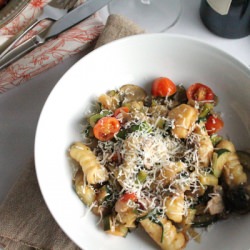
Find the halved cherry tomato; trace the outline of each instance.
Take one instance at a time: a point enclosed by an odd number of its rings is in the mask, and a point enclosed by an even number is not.
[[[136,195],[133,193],[127,193],[123,194],[123,196],[119,199],[123,202],[128,202],[129,200],[136,201],[137,199]]]
[[[221,118],[218,118],[220,117],[214,115],[210,115],[207,120],[205,124],[206,129],[209,135],[216,133],[218,131],[223,128],[224,124],[224,123]]]
[[[125,106],[123,107],[117,108],[114,113],[114,117],[117,117],[120,113],[125,112],[123,113],[128,113],[129,112],[129,108]]]
[[[120,128],[120,124],[118,120],[116,118],[112,117],[104,117],[100,119],[99,119],[97,123],[95,125],[93,129],[94,135],[98,140],[103,141],[107,141],[113,138],[115,133],[119,132]]]
[[[176,86],[173,81],[172,81],[168,78],[164,77],[160,77],[160,78],[155,79],[152,85],[151,92],[152,95],[156,97],[157,96],[161,97],[165,97],[170,96],[176,93],[177,89]]]
[[[194,83],[196,84],[192,84],[187,90],[187,96],[188,100],[201,101],[212,101],[215,99],[215,95],[212,90],[212,89],[205,85],[200,83]]]

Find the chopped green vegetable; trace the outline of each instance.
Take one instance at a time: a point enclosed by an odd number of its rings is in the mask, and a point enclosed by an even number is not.
[[[199,116],[199,118],[204,118],[209,114],[210,114],[214,107],[215,106],[211,103],[206,103],[202,106]]]
[[[218,149],[220,150],[216,150],[216,152],[218,156],[218,157],[225,153],[226,152],[231,152],[227,149]]]
[[[222,141],[223,137],[216,134],[212,134],[210,138],[213,145],[215,147],[218,143]]]
[[[142,131],[144,131],[148,133],[152,132],[152,127],[146,122],[142,122],[141,124],[137,125],[132,125],[129,130],[129,132]]]
[[[140,171],[139,172],[137,176],[137,180],[141,183],[144,183],[145,182],[148,175],[146,171],[142,170]]]
[[[159,119],[156,125],[158,128],[163,129],[165,125],[165,120],[163,119]]]
[[[129,132],[125,129],[121,129],[115,136],[116,137],[124,140],[126,137],[128,133]]]
[[[94,127],[98,120],[100,120],[102,118],[112,114],[112,112],[108,110],[102,110],[100,113],[94,114],[93,115],[89,117],[88,121],[91,127]]]
[[[90,126],[88,126],[84,131],[85,136],[89,138],[93,138],[94,136],[93,132],[93,128]]]
[[[222,172],[224,166],[228,158],[228,153],[229,155],[230,151],[226,149],[221,149],[213,153],[212,164],[213,172],[216,177],[219,178]]]
[[[104,232],[105,231],[111,230],[111,216],[109,215],[107,216],[105,216],[102,221],[103,223]]]
[[[110,90],[112,91],[108,91],[107,94],[108,95],[111,97],[115,96],[117,93],[115,90]]]
[[[149,217],[150,220],[154,223],[160,226],[162,230],[161,237],[161,242],[160,240],[161,244],[163,242],[164,234],[164,226],[161,222],[157,217],[153,216],[154,217]]]
[[[116,138],[117,137],[121,139],[125,139],[129,133],[131,133],[137,131],[144,131],[148,133],[152,132],[152,128],[148,123],[144,122],[143,122],[140,124],[132,125],[130,128],[126,129],[122,129],[116,134]]]
[[[206,227],[214,222],[216,222],[218,219],[216,215],[212,215],[208,213],[203,214],[197,215],[194,218],[193,222],[192,227]]]
[[[99,190],[99,193],[97,195],[97,199],[96,197],[98,204],[101,204],[110,196],[111,192],[111,191],[108,185],[106,185],[102,186]]]
[[[120,224],[116,225],[112,228],[112,216],[110,215],[106,216],[102,219],[103,224],[104,231],[113,235],[124,237],[126,237],[128,233],[128,228],[124,225]]]

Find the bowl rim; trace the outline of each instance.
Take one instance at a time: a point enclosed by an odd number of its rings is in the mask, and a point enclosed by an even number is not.
[[[85,61],[94,54],[100,53],[104,50],[106,50],[110,47],[129,42],[133,40],[142,39],[151,39],[165,37],[169,39],[179,39],[185,41],[190,41],[201,45],[209,48],[216,52],[221,56],[225,58],[225,60],[230,60],[240,68],[243,72],[247,74],[250,80],[250,68],[238,59],[233,56],[227,52],[201,39],[196,38],[185,35],[174,34],[160,33],[147,33],[145,34],[139,34],[126,37],[118,39],[119,40],[112,41],[97,48],[91,51],[71,66],[63,75],[58,81],[49,94],[43,106],[38,120],[35,134],[34,147],[34,154],[35,170],[38,183],[42,195],[46,205],[52,216],[56,222],[65,234],[76,244],[77,244],[72,238],[70,234],[68,234],[66,229],[63,228],[59,219],[53,212],[51,205],[48,201],[45,193],[43,187],[44,184],[41,178],[39,178],[40,167],[38,166],[40,165],[37,159],[38,149],[37,151],[38,145],[38,135],[40,132],[40,125],[42,122],[43,117],[45,108],[50,98],[52,98],[54,94],[60,86],[60,82],[62,81],[63,77],[71,72],[73,68]]]

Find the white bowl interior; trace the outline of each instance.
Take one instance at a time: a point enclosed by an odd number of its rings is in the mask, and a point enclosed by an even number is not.
[[[74,242],[85,250],[150,249],[158,249],[144,232],[140,230],[128,235],[126,239],[105,234],[97,224],[98,218],[89,213],[84,216],[87,211],[73,190],[71,179],[72,174],[69,160],[67,156],[67,151],[70,145],[75,141],[81,140],[81,122],[91,103],[98,95],[127,83],[137,84],[149,89],[153,79],[160,76],[167,76],[175,82],[188,86],[195,82],[201,82],[210,86],[219,97],[219,104],[216,109],[221,111],[225,124],[223,134],[231,139],[238,149],[249,149],[250,129],[250,119],[249,115],[250,107],[249,97],[250,93],[250,73],[248,69],[235,59],[223,52],[202,42],[185,37],[162,34],[148,34],[126,38],[106,45],[92,52],[77,63],[63,76],[50,95],[43,109],[38,124],[35,143],[35,158],[37,175],[43,196],[49,209],[59,225]],[[222,249],[233,250],[237,249],[246,250],[250,248],[250,240],[248,236],[250,229],[250,216],[247,215],[217,223],[204,233],[200,244],[191,241],[186,248],[194,250],[199,249],[207,250],[216,249]]]

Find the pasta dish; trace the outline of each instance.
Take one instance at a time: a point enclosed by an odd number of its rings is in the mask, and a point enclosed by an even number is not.
[[[94,111],[86,117],[86,122],[83,133],[83,140],[72,144],[69,149],[70,158],[76,168],[73,180],[76,193],[86,206],[101,219],[101,224],[105,232],[113,235],[125,237],[140,225],[162,250],[177,250],[184,249],[189,240],[199,236],[194,228],[205,227],[219,220],[226,219],[232,213],[244,213],[249,211],[250,207],[249,197],[250,191],[247,181],[246,170],[249,166],[249,153],[241,151],[236,151],[234,143],[218,134],[224,125],[221,115],[216,109],[218,98],[211,88],[201,83],[191,84],[186,90],[182,85],[178,85],[168,78],[160,77],[153,81],[150,94],[137,85],[127,84],[99,96]]]

